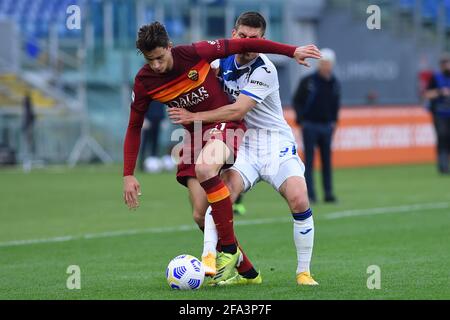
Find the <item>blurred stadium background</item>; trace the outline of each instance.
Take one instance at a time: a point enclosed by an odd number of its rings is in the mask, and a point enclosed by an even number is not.
[[[336,137],[335,149],[344,153],[337,152],[335,159],[336,164],[352,165],[365,164],[371,159],[387,163],[408,161],[429,162],[433,160],[434,135],[425,111],[421,107],[421,93],[433,69],[437,67],[439,54],[449,48],[450,2],[437,0],[359,1],[342,0],[318,1],[224,1],[193,0],[169,1],[112,1],[0,0],[0,15],[2,47],[0,51],[0,140],[4,155],[8,146],[18,164],[24,161],[24,145],[20,132],[23,95],[29,89],[38,115],[36,126],[36,159],[45,164],[74,163],[78,160],[90,162],[99,160],[91,151],[102,149],[106,152],[100,155],[103,161],[120,162],[123,137],[127,123],[129,103],[134,75],[143,62],[142,57],[136,54],[134,43],[138,27],[148,21],[159,20],[164,22],[174,43],[179,44],[228,36],[238,14],[247,10],[257,10],[264,14],[268,21],[267,39],[299,45],[312,43],[334,49],[337,55],[337,74],[343,85],[343,100],[342,127]],[[272,56],[279,71],[282,99],[289,119],[293,117],[289,111],[293,93],[301,77],[309,71],[284,57]],[[369,4],[381,5],[382,30],[368,30],[365,23],[368,16],[366,9]],[[81,29],[67,29],[68,7],[74,4],[81,8]],[[372,154],[361,151],[378,148],[400,149],[390,158],[373,159]],[[80,150],[74,146],[85,133],[99,143],[99,147]],[[373,117],[379,118],[378,131],[368,125]],[[169,144],[168,134],[160,134],[162,146]],[[164,133],[170,132],[171,126],[167,120],[163,126]]]
[[[0,298],[172,298],[164,284],[163,271],[169,259],[185,250],[194,254],[200,247],[200,234],[194,227],[184,228],[185,224],[193,225],[185,190],[176,184],[174,174],[139,175],[146,197],[140,209],[144,214],[129,216],[121,199],[121,179],[122,147],[128,119],[131,90],[135,74],[144,62],[134,49],[138,26],[154,20],[164,22],[175,45],[207,39],[229,37],[236,18],[242,11],[257,10],[268,20],[267,39],[298,45],[313,44],[334,49],[337,57],[336,73],[341,82],[343,91],[340,119],[334,142],[334,166],[352,168],[337,170],[335,184],[340,201],[335,207],[318,204],[315,209],[318,215],[343,210],[412,204],[392,210],[397,213],[412,210],[414,219],[398,217],[393,220],[394,226],[373,216],[368,224],[358,220],[323,222],[318,217],[317,256],[314,269],[325,284],[322,291],[302,291],[309,298],[448,298],[448,210],[450,201],[449,182],[438,177],[435,167],[435,133],[422,94],[442,52],[450,50],[450,2],[446,0],[128,0],[0,0],[0,199],[0,248],[3,258]],[[284,248],[283,242],[291,242],[290,225],[258,226],[254,233],[244,224],[239,231],[255,249],[268,238],[273,240],[267,250],[279,256],[277,262],[266,262],[262,252],[254,253],[267,275],[271,269],[293,268],[293,250]],[[286,117],[298,136],[292,106],[292,97],[300,79],[310,71],[284,57],[270,55],[278,69],[282,102]],[[285,217],[286,207],[267,186],[258,187],[247,199],[251,213],[242,219]],[[370,295],[365,287],[365,267],[378,261],[391,269],[390,281],[396,285],[379,295]],[[73,296],[65,290],[65,268],[74,262],[90,266],[87,282],[97,290]],[[30,160],[22,129],[23,98],[28,91],[31,95],[37,117],[34,131],[36,152]],[[268,292],[249,289],[254,298],[298,299],[293,290],[276,287],[272,283]],[[381,7],[381,30],[369,30],[366,25],[368,6],[373,4]],[[72,4],[81,8],[81,29],[67,29],[68,8]],[[164,154],[170,144],[171,123],[166,119],[162,126],[160,155]],[[241,298],[239,291],[227,291],[216,294],[208,290],[194,298]],[[156,262],[136,250],[140,245],[155,250]],[[293,284],[281,275],[273,275],[282,286]],[[433,221],[421,218],[432,211],[441,212]],[[111,165],[70,168],[78,164],[98,164],[103,162]],[[146,238],[140,233],[142,228],[154,228]],[[158,287],[149,296],[145,283]],[[346,286],[353,272],[359,272],[356,280]],[[177,231],[192,232],[190,239]],[[416,202],[426,203],[425,207],[413,207]],[[33,272],[41,272],[42,276],[34,279]],[[35,168],[28,176],[21,172]],[[402,229],[396,239],[396,228]],[[195,296],[177,295],[182,298]]]

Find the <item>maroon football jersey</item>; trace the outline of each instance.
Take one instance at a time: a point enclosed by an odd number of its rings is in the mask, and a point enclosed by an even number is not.
[[[158,74],[152,71],[148,64],[144,65],[140,70],[135,78],[134,95],[134,100],[131,107],[137,111],[145,112],[147,109],[151,100],[156,100],[171,107],[176,107],[185,108],[191,112],[197,112],[211,110],[225,105],[229,103],[228,96],[225,94],[210,65],[211,60],[200,57],[194,45],[189,46],[179,46],[172,48],[173,64],[172,70],[164,74]],[[190,131],[192,126],[189,125],[185,128]]]
[[[204,41],[188,45],[177,46],[171,49],[173,60],[173,69],[166,73],[159,74],[152,71],[148,64],[144,65],[136,75],[133,91],[133,100],[131,106],[130,118],[124,146],[124,175],[133,175],[135,164],[140,144],[140,133],[146,112],[152,99],[173,107],[185,108],[191,112],[200,112],[219,108],[229,103],[228,97],[223,91],[214,71],[210,68],[210,63],[216,59],[226,57],[232,54],[248,52],[275,53],[292,57],[296,47],[261,39],[222,39],[211,41]],[[193,123],[184,127],[189,131],[193,131]],[[217,124],[206,125],[212,127]]]

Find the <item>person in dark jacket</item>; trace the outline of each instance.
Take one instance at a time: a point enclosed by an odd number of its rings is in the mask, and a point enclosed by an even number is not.
[[[312,203],[316,202],[316,196],[313,179],[313,167],[315,146],[319,148],[322,167],[322,180],[325,197],[325,202],[336,202],[337,200],[334,194],[332,180],[331,149],[332,137],[336,127],[340,105],[340,85],[337,79],[333,73],[333,67],[335,63],[335,54],[333,50],[325,48],[321,50],[322,57],[319,61],[317,71],[301,80],[295,94],[293,103],[297,117],[297,123],[301,126],[302,130],[305,158],[305,177],[307,185],[309,198]]]
[[[433,118],[433,121],[437,138],[437,145],[438,171],[442,174],[449,174],[450,138],[450,55],[446,53],[440,58],[440,71],[434,73],[430,81],[424,96],[429,100],[429,108]]]
[[[27,149],[27,153],[31,160],[36,150],[34,136],[34,128],[36,116],[35,115],[34,108],[31,96],[31,91],[26,91],[23,102],[22,128],[24,136]]]

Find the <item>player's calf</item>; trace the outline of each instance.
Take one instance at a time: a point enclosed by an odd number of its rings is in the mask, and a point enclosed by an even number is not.
[[[297,259],[298,263],[296,272],[297,276],[297,283],[302,284],[314,284],[315,282],[310,275],[310,264],[313,250],[314,234],[315,233],[312,212],[312,210],[309,206],[305,178],[294,176],[287,179],[280,188],[280,192],[286,199],[291,210],[293,219],[293,235],[297,253]]]
[[[204,216],[201,212],[194,209],[193,212],[193,218],[195,222],[202,231],[204,230],[204,226],[205,224],[204,220]]]

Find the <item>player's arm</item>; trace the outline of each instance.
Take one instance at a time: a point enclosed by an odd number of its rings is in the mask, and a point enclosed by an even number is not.
[[[216,109],[208,111],[192,113],[183,108],[168,108],[167,111],[171,120],[175,124],[179,124],[186,125],[196,121],[200,121],[210,123],[242,120],[247,112],[256,106],[256,101],[248,96],[244,95],[239,95],[236,101],[232,104],[226,105]]]
[[[177,124],[188,124],[195,121],[210,122],[218,122],[235,121],[243,119],[247,112],[257,105],[256,104],[261,102],[271,93],[279,89],[277,71],[274,67],[263,66],[256,69],[250,77],[247,85],[242,89],[236,101],[232,104],[226,105],[216,109],[202,112],[191,113],[184,109],[178,108],[169,108],[168,111],[170,119]]]
[[[321,55],[320,52],[316,46],[311,44],[306,46],[297,47],[276,42],[264,39],[246,38],[242,39],[222,39],[211,41],[206,41],[198,42],[193,44],[196,51],[199,56],[207,61],[211,62],[219,58],[224,58],[230,55],[248,52],[270,53],[284,55],[295,59],[298,63],[309,67],[309,64],[304,59],[311,58],[320,59]]]
[[[134,176],[134,171],[140,147],[141,131],[147,109],[150,101],[143,86],[140,81],[136,78],[133,90],[133,94],[130,112],[130,116],[124,143],[124,148],[123,191],[124,201],[130,209],[137,208],[139,205],[138,197],[141,192],[139,183]]]

